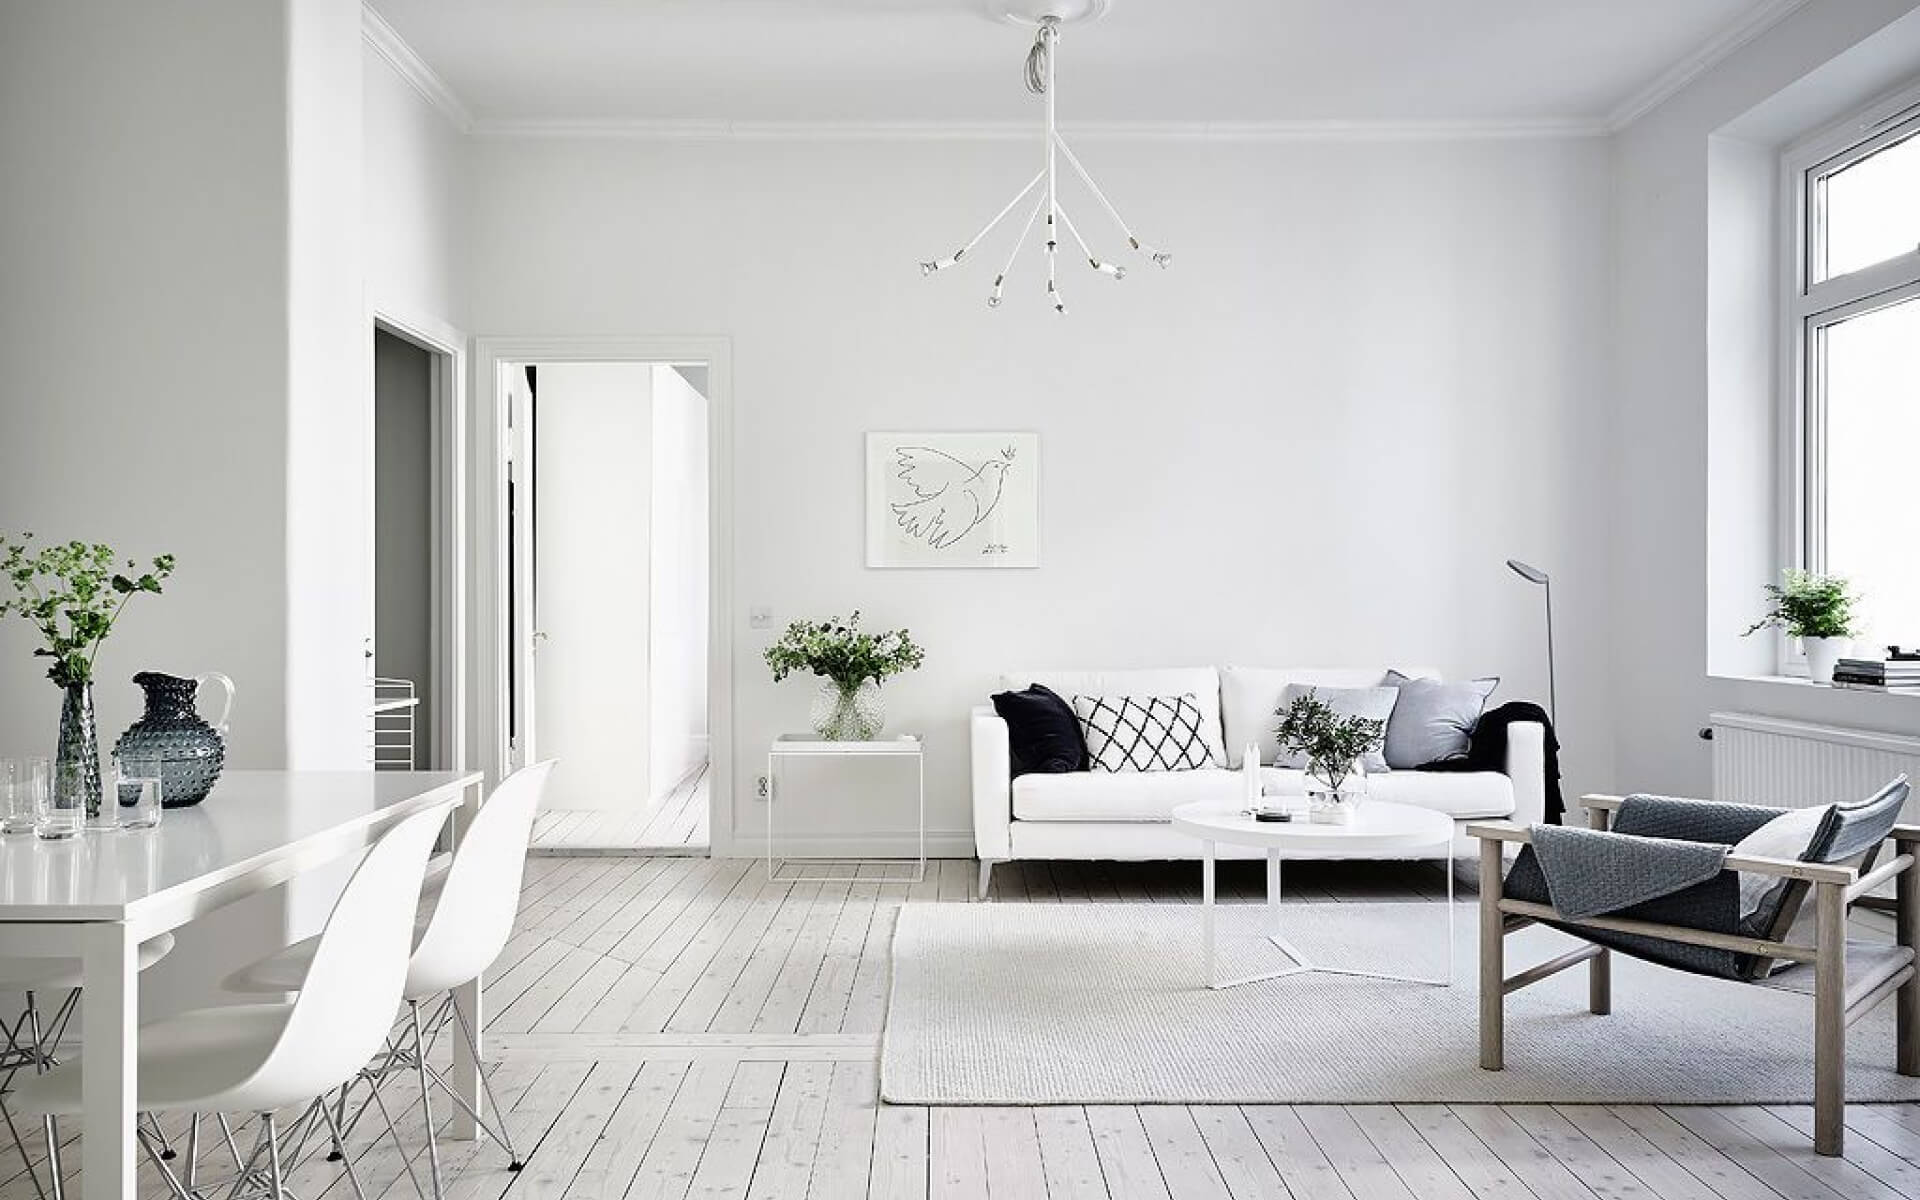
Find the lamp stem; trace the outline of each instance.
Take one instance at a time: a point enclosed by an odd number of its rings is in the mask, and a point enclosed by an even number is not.
[[[1555,674],[1553,622],[1551,595],[1551,585],[1550,580],[1544,585],[1546,610],[1547,647],[1549,671],[1549,706],[1550,718],[1557,729],[1557,692]]]

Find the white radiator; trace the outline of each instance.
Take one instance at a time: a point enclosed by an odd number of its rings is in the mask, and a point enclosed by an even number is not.
[[[1867,797],[1895,776],[1905,773],[1920,787],[1920,737],[1832,727],[1747,714],[1722,712],[1711,714],[1714,799],[1791,808]],[[1905,816],[1912,820],[1920,803],[1910,797]]]

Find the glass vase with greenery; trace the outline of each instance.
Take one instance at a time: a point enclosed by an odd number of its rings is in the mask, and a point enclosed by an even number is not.
[[[924,653],[905,628],[877,633],[860,630],[861,614],[857,609],[847,618],[792,622],[779,640],[766,649],[764,657],[777,683],[795,672],[811,673],[824,681],[811,711],[815,731],[825,740],[872,740],[885,722],[877,687],[887,678],[922,666]]]
[[[1308,775],[1336,796],[1344,792],[1357,760],[1380,747],[1386,726],[1384,721],[1352,715],[1342,715],[1311,691],[1294,699],[1280,714],[1281,720],[1275,735],[1286,754],[1306,757]]]
[[[0,572],[13,587],[13,596],[0,600],[0,617],[15,615],[31,623],[41,642],[33,655],[52,660],[46,675],[63,693],[54,779],[79,787],[89,816],[98,816],[102,805],[97,734],[91,687],[99,650],[134,594],[160,594],[176,563],[172,554],[157,555],[144,572],[133,559],[123,559],[109,545],[78,542],[36,545],[32,532],[16,538],[0,536]]]

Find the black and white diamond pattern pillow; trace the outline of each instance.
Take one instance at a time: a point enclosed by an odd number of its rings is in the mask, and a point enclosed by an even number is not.
[[[1091,770],[1111,772],[1179,771],[1206,768],[1214,765],[1196,695],[1189,693],[1177,696],[1073,696],[1072,705],[1083,730]]]

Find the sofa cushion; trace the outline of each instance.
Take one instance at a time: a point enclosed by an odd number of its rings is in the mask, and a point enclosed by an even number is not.
[[[1227,758],[1220,732],[1220,676],[1214,667],[1101,670],[1047,670],[1010,673],[1002,677],[1005,688],[1020,689],[1037,682],[1063,697],[1108,695],[1175,696],[1192,692],[1200,710],[1211,765],[1227,765]]]
[[[1499,677],[1486,677],[1459,683],[1412,677],[1398,671],[1389,671],[1385,684],[1399,693],[1386,730],[1384,753],[1386,763],[1394,769],[1412,769],[1432,762],[1467,757],[1472,736],[1489,698],[1499,684]]]
[[[1229,757],[1223,761],[1238,763],[1246,745],[1257,744],[1262,764],[1272,765],[1280,755],[1275,733],[1284,690],[1292,683],[1332,687],[1380,687],[1387,673],[1387,667],[1302,668],[1298,667],[1276,668],[1230,666],[1222,668],[1219,675],[1220,708]],[[1438,672],[1414,667],[1407,673],[1422,677],[1437,676]]]
[[[1197,771],[1123,774],[1092,772],[1024,776],[1012,782],[1012,807],[1015,820],[1071,822],[1169,822],[1173,808],[1190,802],[1208,802],[1238,807],[1244,800],[1244,785],[1238,772],[1216,769]],[[1456,820],[1503,818],[1514,813],[1513,787],[1505,775],[1492,772],[1435,773],[1397,772],[1369,778],[1371,798],[1433,809]],[[1261,777],[1267,794],[1305,795],[1304,772],[1263,767]]]
[[[1079,721],[1069,703],[1051,690],[1038,684],[1023,690],[1001,692],[990,697],[995,711],[1007,723],[1011,772],[1014,777],[1030,773],[1061,773],[1084,770],[1087,766],[1087,752]]]
[[[1152,772],[1196,770],[1215,766],[1196,698],[1191,692],[1176,696],[1089,696],[1076,694],[1071,700],[1084,737],[1090,770],[1109,772]]]
[[[1358,757],[1368,772],[1385,772],[1389,765],[1382,751],[1386,729],[1399,694],[1394,687],[1363,687],[1349,688],[1296,682],[1289,685],[1282,695],[1279,708],[1283,714],[1303,698],[1311,697],[1328,707],[1337,719],[1357,718],[1378,723],[1380,737]],[[1299,750],[1289,752],[1283,747],[1273,765],[1294,769],[1306,769],[1310,765],[1307,752]],[[1275,716],[1276,727],[1281,719]]]
[[[1368,776],[1368,795],[1372,799],[1427,808],[1442,812],[1455,820],[1500,818],[1512,815],[1516,806],[1511,779],[1499,772],[1435,772],[1399,771]],[[1305,795],[1305,773],[1277,768],[1262,768],[1263,791],[1270,795]]]
[[[1012,807],[1015,820],[1079,822],[1168,822],[1175,807],[1196,802],[1239,804],[1245,795],[1240,773],[1216,768],[1177,772],[1127,773],[1087,772],[1056,775],[1026,775],[1012,782]]]

